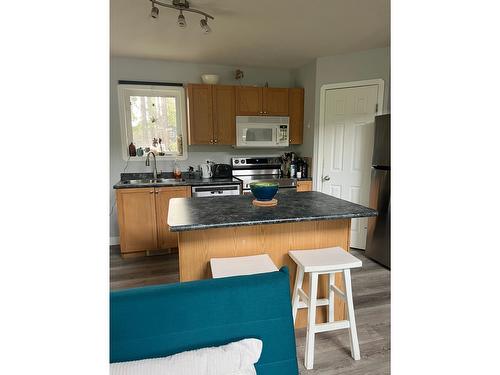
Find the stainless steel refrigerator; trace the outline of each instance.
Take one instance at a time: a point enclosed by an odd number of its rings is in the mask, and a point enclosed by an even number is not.
[[[390,114],[375,116],[375,133],[371,175],[370,198],[369,207],[378,210],[378,216],[368,220],[368,227],[366,249],[365,255],[390,269],[390,169]]]

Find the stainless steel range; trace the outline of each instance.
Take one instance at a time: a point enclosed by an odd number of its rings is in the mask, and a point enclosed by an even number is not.
[[[283,177],[281,175],[281,159],[278,157],[253,157],[249,158],[238,157],[234,158],[231,158],[232,176],[242,180],[243,190],[243,194],[250,192],[249,183],[259,181],[274,181],[278,182],[280,188],[296,188],[296,179]]]

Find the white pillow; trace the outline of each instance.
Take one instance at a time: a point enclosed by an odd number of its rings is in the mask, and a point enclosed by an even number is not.
[[[262,341],[258,339],[245,339],[218,347],[212,347],[179,353],[174,355],[165,357],[125,362],[114,363],[110,365],[110,375],[256,375],[254,364],[259,360],[262,350]]]

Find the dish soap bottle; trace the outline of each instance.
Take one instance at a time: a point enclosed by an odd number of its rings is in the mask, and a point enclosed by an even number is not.
[[[174,178],[179,179],[180,179],[182,175],[179,166],[177,165],[177,161],[174,161],[174,165],[173,172]]]

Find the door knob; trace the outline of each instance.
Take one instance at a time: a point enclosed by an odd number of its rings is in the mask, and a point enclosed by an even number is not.
[[[324,176],[323,179],[323,181],[329,181],[330,180],[330,176]]]

